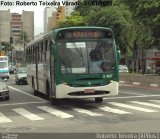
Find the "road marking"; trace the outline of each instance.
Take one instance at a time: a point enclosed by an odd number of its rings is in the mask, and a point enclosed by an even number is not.
[[[5,106],[9,106],[20,105],[33,104],[37,104],[48,103],[48,101],[44,102],[28,102],[18,103],[6,104],[1,104],[0,107]]]
[[[92,112],[88,110],[80,108],[70,108],[80,113],[86,114],[92,116],[102,116],[102,114]]]
[[[99,106],[98,108],[104,111],[118,114],[132,114],[132,113],[121,110],[108,107],[109,106]]]
[[[112,105],[119,106],[117,107],[122,107],[132,109],[145,112],[159,112],[154,110],[153,110],[140,107],[138,107],[134,106],[121,103],[115,102],[106,102]]]
[[[0,123],[2,123],[13,122],[8,118],[4,115],[4,114],[0,112]]]
[[[132,98],[137,98],[150,97],[160,97],[160,95],[144,95],[140,96],[134,96],[120,97],[107,97],[102,99],[109,99],[107,100],[112,99],[119,99]]]
[[[119,91],[119,93],[129,94],[133,94],[143,96],[144,94],[137,93],[129,92],[125,92]]]
[[[34,121],[37,120],[43,120],[45,119],[32,113],[22,108],[19,108],[15,109],[11,109],[23,116],[30,120]]]
[[[160,103],[160,100],[148,100],[150,101]]]
[[[40,98],[27,93],[28,92],[25,92],[10,86],[8,86],[8,87],[21,93],[29,96],[39,100],[41,101],[45,101],[46,103],[46,100]]]
[[[153,104],[144,102],[134,101],[127,101],[135,104],[146,105],[144,106],[149,106],[157,108],[160,108],[160,105]]]
[[[46,106],[39,106],[38,108],[43,110],[51,114],[61,118],[70,118],[75,116],[69,114],[56,109]]]

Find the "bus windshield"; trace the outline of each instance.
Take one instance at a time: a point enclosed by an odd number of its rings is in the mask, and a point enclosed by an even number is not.
[[[0,68],[6,68],[7,66],[7,62],[0,62]]]
[[[113,40],[111,39],[103,39],[99,40],[87,41],[83,41],[67,42],[69,41],[63,42],[58,42],[58,51],[60,59],[61,66],[61,70],[62,74],[87,74],[98,73],[113,72],[115,69],[114,50],[113,44]]]

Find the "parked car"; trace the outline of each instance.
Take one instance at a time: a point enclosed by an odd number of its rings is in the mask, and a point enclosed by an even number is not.
[[[27,68],[25,67],[22,67],[18,68],[15,74],[15,83],[19,85],[20,84],[28,84],[27,81]]]
[[[0,78],[0,99],[7,100],[9,100],[9,89],[6,83],[4,82],[7,81],[7,78]]]
[[[9,68],[9,72],[10,74],[14,74],[16,71],[16,67],[14,66],[10,66]]]
[[[128,67],[125,65],[119,65],[118,68],[119,68],[119,72],[128,72]]]

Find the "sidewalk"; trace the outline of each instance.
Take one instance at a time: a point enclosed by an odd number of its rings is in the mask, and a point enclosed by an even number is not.
[[[126,73],[120,73],[119,76],[119,82],[122,84],[127,84],[138,85],[145,86],[150,87],[148,86],[153,87],[160,87],[160,76],[154,74],[150,75],[152,74],[147,74],[141,75],[143,74]]]

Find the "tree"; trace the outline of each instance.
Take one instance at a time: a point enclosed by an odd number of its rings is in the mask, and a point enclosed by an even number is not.
[[[30,42],[27,32],[23,31],[21,31],[20,34],[20,40],[18,41],[23,41],[27,43],[28,42]]]
[[[1,42],[1,45],[6,47],[3,48],[3,50],[6,52],[8,52],[13,50],[15,48],[8,42]]]
[[[133,45],[134,38],[135,34],[133,26],[132,14],[131,13],[127,8],[127,7],[123,5],[116,6],[112,5],[114,6],[99,8],[100,9],[93,8],[87,16],[87,21],[88,25],[100,26],[107,27],[111,28],[113,31],[115,35],[116,41],[119,46],[121,50],[123,55],[126,55],[128,51],[128,47],[130,49],[132,49]]]
[[[66,27],[75,26],[83,26],[87,23],[84,21],[86,21],[85,17],[79,15],[81,14],[78,12],[74,12],[70,15],[72,16],[67,16],[65,20],[58,22],[57,26],[55,27],[58,28]]]
[[[131,0],[133,1],[127,0],[119,0],[119,3],[123,3],[127,5],[130,9],[132,13],[134,21],[136,22],[137,30],[137,36],[138,40],[141,45],[143,44],[144,45],[148,47],[145,49],[154,48],[152,47],[160,48],[160,30],[159,32],[160,24],[160,1],[158,0],[138,0]]]

